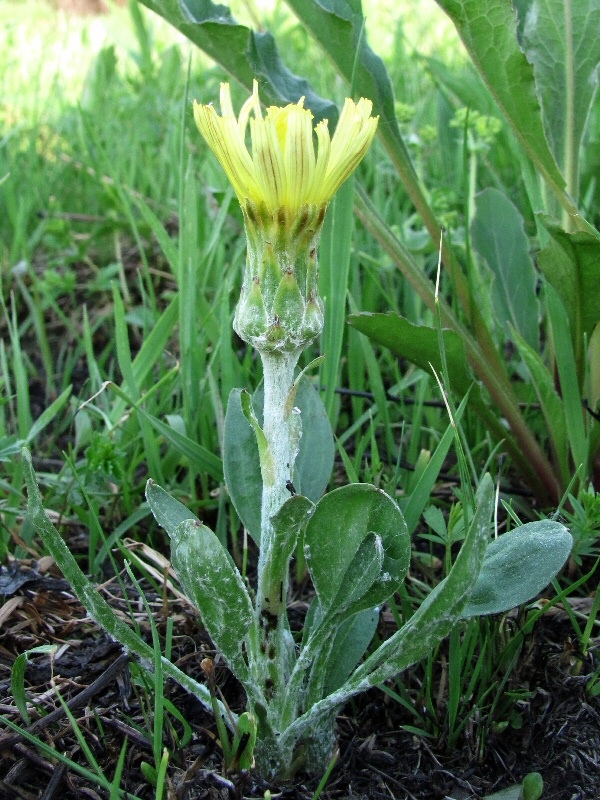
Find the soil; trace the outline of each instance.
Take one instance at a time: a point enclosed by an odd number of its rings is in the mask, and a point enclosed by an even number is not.
[[[505,724],[490,727],[483,742],[484,720],[472,718],[452,751],[447,748],[443,732],[437,739],[418,736],[408,728],[415,720],[399,703],[377,688],[345,707],[338,718],[339,756],[321,798],[359,800],[399,798],[413,800],[465,800],[483,797],[519,781],[530,771],[540,771],[544,780],[544,800],[592,800],[600,798],[600,698],[585,695],[592,663],[579,660],[568,637],[573,628],[561,612],[542,617],[511,680],[511,691],[524,693]],[[53,749],[87,767],[86,758],[55,692],[68,703],[91,750],[106,776],[113,776],[124,741],[128,742],[121,786],[141,798],[151,800],[155,791],[142,774],[142,762],[153,763],[152,743],[147,737],[148,715],[138,667],[88,616],[48,557],[36,562],[12,562],[0,572],[2,638],[0,648],[0,709],[7,718],[38,736]],[[166,728],[163,743],[172,754],[168,772],[170,798],[177,800],[241,800],[245,798],[280,797],[289,800],[312,800],[319,780],[301,774],[291,786],[268,786],[253,774],[225,774],[214,720],[197,700],[169,681],[165,694],[192,727],[190,739],[182,746],[183,727],[177,722]],[[101,798],[109,795],[4,726],[0,736],[0,798]],[[151,603],[158,628],[164,632],[167,617],[173,620],[173,661],[202,681],[201,660],[206,657],[217,658],[188,602],[167,591]],[[32,656],[24,676],[32,724],[27,729],[15,707],[10,673],[17,654],[41,644],[59,645],[52,662],[48,655]],[[238,684],[215,659],[217,684],[233,709],[243,709],[243,695]],[[117,609],[127,614],[127,605],[111,580],[102,587],[103,595]],[[151,634],[145,612],[132,593],[135,620],[149,640]],[[414,676],[405,675],[406,687]]]

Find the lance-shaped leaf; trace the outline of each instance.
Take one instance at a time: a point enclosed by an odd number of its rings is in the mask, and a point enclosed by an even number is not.
[[[276,546],[272,548],[269,559],[264,565],[264,587],[270,587],[267,591],[276,592],[276,597],[270,597],[270,607],[272,612],[279,602],[282,613],[287,599],[284,589],[288,584],[289,561],[294,551],[300,535],[307,524],[314,509],[314,504],[304,496],[296,495],[287,500],[276,514],[271,518]]]
[[[224,426],[224,446],[223,461],[225,481],[231,499],[240,519],[250,535],[256,543],[260,543],[261,520],[262,477],[256,437],[242,410],[240,389],[233,389],[229,397]]]
[[[368,608],[345,620],[337,630],[327,663],[323,695],[325,696],[337,690],[349,676],[367,649],[376,631],[379,619],[379,608]]]
[[[153,665],[155,657],[153,648],[148,644],[116,614],[89,579],[83,573],[69,549],[43,509],[42,499],[37,485],[29,451],[23,448],[22,455],[22,463],[28,491],[28,513],[34,526],[42,538],[45,545],[90,616],[130,652],[142,660],[145,665]],[[213,709],[212,699],[206,686],[198,682],[163,657],[162,662],[163,673],[174,680],[185,689],[196,696],[207,709]],[[220,701],[216,702],[228,725],[235,725],[237,717],[227,715]]]
[[[305,549],[307,561],[323,614],[345,610],[353,611],[378,605],[383,602],[394,592],[406,574],[410,556],[410,539],[404,518],[396,503],[382,491],[368,484],[354,484],[331,491],[319,501],[305,531]]]
[[[563,566],[572,548],[572,538],[565,526],[555,521],[543,520],[523,525],[499,537],[490,543],[486,551],[483,565],[473,592],[462,614],[464,618],[480,615],[501,613],[530,600],[543,590]]]
[[[398,356],[409,359],[419,367],[433,375],[432,366],[439,375],[442,371],[442,365],[437,330],[430,326],[416,325],[395,312],[379,313],[363,313],[350,315],[348,319],[349,324],[375,341],[390,349]],[[449,329],[443,329],[443,335],[445,352],[453,389],[461,394],[467,393],[474,379],[467,358],[465,346],[459,334]]]
[[[210,529],[195,521],[185,520],[173,531],[171,555],[173,566],[187,595],[199,610],[206,629],[215,645],[229,663],[234,673],[243,683],[250,678],[243,647],[253,624],[253,610],[251,601],[240,574],[230,556]]]
[[[172,537],[176,529],[183,521],[190,520],[198,524],[201,524],[199,519],[181,503],[173,497],[152,480],[148,480],[146,487],[146,498],[150,507],[151,511],[159,526],[166,530],[169,536]]]

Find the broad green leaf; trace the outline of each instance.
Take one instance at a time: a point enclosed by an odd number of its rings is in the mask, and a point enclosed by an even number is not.
[[[529,252],[529,242],[524,229],[523,218],[514,204],[495,188],[487,188],[476,196],[476,212],[471,225],[472,242],[474,247],[485,260],[493,275],[492,302],[496,318],[506,334],[510,335],[512,328],[516,329],[530,346],[537,347],[539,338],[538,331],[539,306],[535,292],[536,276]]]
[[[519,46],[517,38],[517,21],[514,6],[506,0],[436,0],[452,20],[475,65],[525,149],[556,193],[562,196],[565,183],[546,141],[532,67]]]
[[[324,692],[325,696],[335,691],[343,684],[367,649],[375,633],[379,619],[379,609],[371,608],[361,611],[343,622],[338,629],[330,652],[324,686]]]
[[[534,75],[543,113],[545,131],[552,152],[567,181],[571,194],[577,199],[579,150],[598,82],[598,65],[600,61],[600,2],[596,0],[534,0],[520,5],[528,8],[523,23],[521,40],[528,60],[533,64]]]
[[[522,784],[517,784],[484,797],[483,800],[539,800],[542,798],[544,785],[541,773],[533,772],[525,776]]]
[[[338,610],[336,603],[340,601],[340,609],[374,607],[389,597],[406,575],[410,556],[410,538],[401,511],[393,500],[382,491],[368,484],[352,484],[337,489],[324,496],[318,503],[305,531],[304,537],[306,558],[321,607],[325,615]],[[364,565],[363,580],[361,584],[360,559]]]
[[[380,313],[365,313],[349,315],[348,323],[371,339],[383,345],[402,358],[406,358],[430,374],[433,374],[431,367],[439,374],[443,371],[439,347],[438,335],[435,328],[423,325],[416,325],[394,312]],[[447,363],[452,382],[452,389],[462,394],[467,393],[474,380],[467,359],[464,343],[458,334],[451,330],[444,328],[443,335]]]
[[[480,615],[500,613],[529,601],[545,588],[563,566],[570,553],[573,541],[567,529],[560,523],[544,519],[521,526],[489,543],[476,585],[462,614],[464,618]]]
[[[173,497],[152,480],[148,480],[146,486],[146,498],[155,519],[159,526],[166,530],[169,536],[172,537],[177,527],[186,520],[190,520],[200,524],[200,520],[181,503]]]
[[[598,289],[600,282],[600,241],[594,236],[585,232],[566,233],[557,222],[544,215],[539,217],[551,236],[548,245],[538,254],[538,263],[546,278],[560,296],[569,318],[575,352],[580,354],[584,334],[589,337],[600,318],[600,293]]]
[[[543,412],[544,418],[550,434],[554,451],[561,469],[562,484],[567,485],[569,481],[568,438],[563,402],[555,388],[554,379],[538,352],[529,346],[515,331],[513,337],[519,353],[527,368]]]
[[[253,610],[251,601],[242,579],[230,556],[210,529],[192,520],[184,520],[172,534],[171,560],[185,593],[198,609],[205,627],[215,645],[228,662],[236,676],[243,682],[249,680],[249,671],[244,655],[243,645],[253,624]]]
[[[232,76],[250,91],[255,77],[259,79],[261,91],[269,102],[281,105],[297,102],[300,97],[305,97],[305,106],[311,110],[315,117],[315,124],[324,117],[335,123],[338,114],[335,104],[317,95],[306,80],[293,74],[283,63],[272,35],[268,32],[258,33],[236,22],[227,6],[213,3],[208,0],[140,0],[149,8],[159,14],[228,71]],[[214,98],[201,98],[206,101]]]

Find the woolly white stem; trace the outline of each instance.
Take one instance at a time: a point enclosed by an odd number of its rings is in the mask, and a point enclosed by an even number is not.
[[[274,471],[273,483],[263,483],[261,540],[258,572],[259,588],[258,604],[261,610],[278,608],[285,599],[281,594],[287,587],[269,585],[271,576],[265,574],[265,567],[270,564],[273,548],[277,546],[271,519],[291,495],[286,485],[292,478],[295,455],[295,447],[292,434],[290,409],[286,405],[293,382],[294,371],[300,355],[301,349],[290,352],[261,352],[264,381],[264,398],[263,429],[271,454]]]

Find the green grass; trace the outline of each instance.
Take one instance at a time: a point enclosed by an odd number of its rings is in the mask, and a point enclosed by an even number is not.
[[[208,519],[237,559],[248,555],[223,483],[220,458],[224,410],[232,387],[256,388],[261,378],[258,360],[235,338],[231,326],[245,252],[241,214],[224,177],[193,125],[190,99],[215,99],[224,74],[145,9],[138,18],[121,7],[105,17],[74,19],[55,14],[44,2],[3,2],[0,10],[0,281],[3,306],[0,351],[0,557],[4,560],[45,553],[23,511],[26,502],[18,453],[22,444],[30,446],[46,505],[62,521],[84,528],[87,538],[77,555],[85,571],[98,579],[130,558],[126,536],[165,552],[164,535],[151,523],[142,492],[148,476],[165,486],[202,519]],[[426,372],[397,358],[344,324],[349,311],[396,312],[415,323],[434,325],[434,316],[400,275],[391,259],[353,217],[352,198],[341,193],[324,242],[322,279],[330,323],[322,342],[333,356],[321,370],[326,403],[340,446],[334,480],[372,481],[407,504],[433,482],[431,509],[441,509],[446,520],[460,518],[460,474],[453,460],[438,465],[432,458],[450,423],[436,384]],[[514,142],[504,124],[487,140],[475,131],[476,164],[463,143],[459,109],[472,106],[489,119],[497,110],[448,32],[436,38],[438,10],[412,12],[396,27],[395,3],[376,3],[366,25],[371,42],[379,41],[397,92],[402,130],[433,209],[450,228],[465,271],[475,269],[467,233],[474,188],[499,187],[521,208],[529,235],[536,224],[522,186]],[[386,689],[409,713],[408,728],[455,746],[475,713],[481,720],[477,745],[483,748],[487,734],[517,723],[515,705],[524,695],[506,690],[519,654],[523,633],[486,620],[465,624],[417,673],[418,691],[399,681]],[[438,252],[379,143],[374,146],[357,176],[385,220],[425,274],[434,280]],[[162,793],[171,766],[164,741],[187,741],[189,722],[164,693],[161,675],[140,667],[136,675],[152,756],[141,772]],[[317,91],[340,98],[345,92],[329,64],[316,71],[314,44],[286,10],[257,4],[262,20],[274,30],[296,73],[309,75]],[[439,515],[430,510],[418,529],[431,540],[418,540],[413,579],[394,612],[404,618],[446,571],[455,551],[430,544]],[[577,555],[592,586],[590,558],[598,553],[598,495],[587,486],[566,512],[580,536]],[[485,467],[514,479],[512,466],[498,467],[496,444],[469,406],[460,420],[463,440],[477,477]],[[119,798],[126,752],[121,751],[114,777],[104,775],[76,722],[71,719],[85,759],[74,769]],[[576,381],[570,380],[568,423],[574,451],[584,449]],[[507,352],[506,364],[526,405],[535,400],[516,354]],[[156,669],[173,632],[151,627]],[[441,704],[436,701],[441,659],[449,660],[450,689]],[[513,500],[524,518],[538,515],[527,496]],[[591,218],[597,218],[596,190],[590,182],[586,195]],[[442,277],[442,294],[456,308],[449,277]],[[540,411],[532,406],[528,417],[544,436]],[[578,630],[586,650],[590,637],[590,625]],[[342,268],[336,260],[341,240],[346,246]],[[320,352],[316,346],[303,357],[303,367]],[[598,114],[594,114],[589,129],[597,141]],[[560,322],[559,312],[548,322],[553,331]],[[441,551],[446,567],[435,565]],[[240,3],[240,18],[251,12]],[[428,708],[427,720],[415,709]]]

